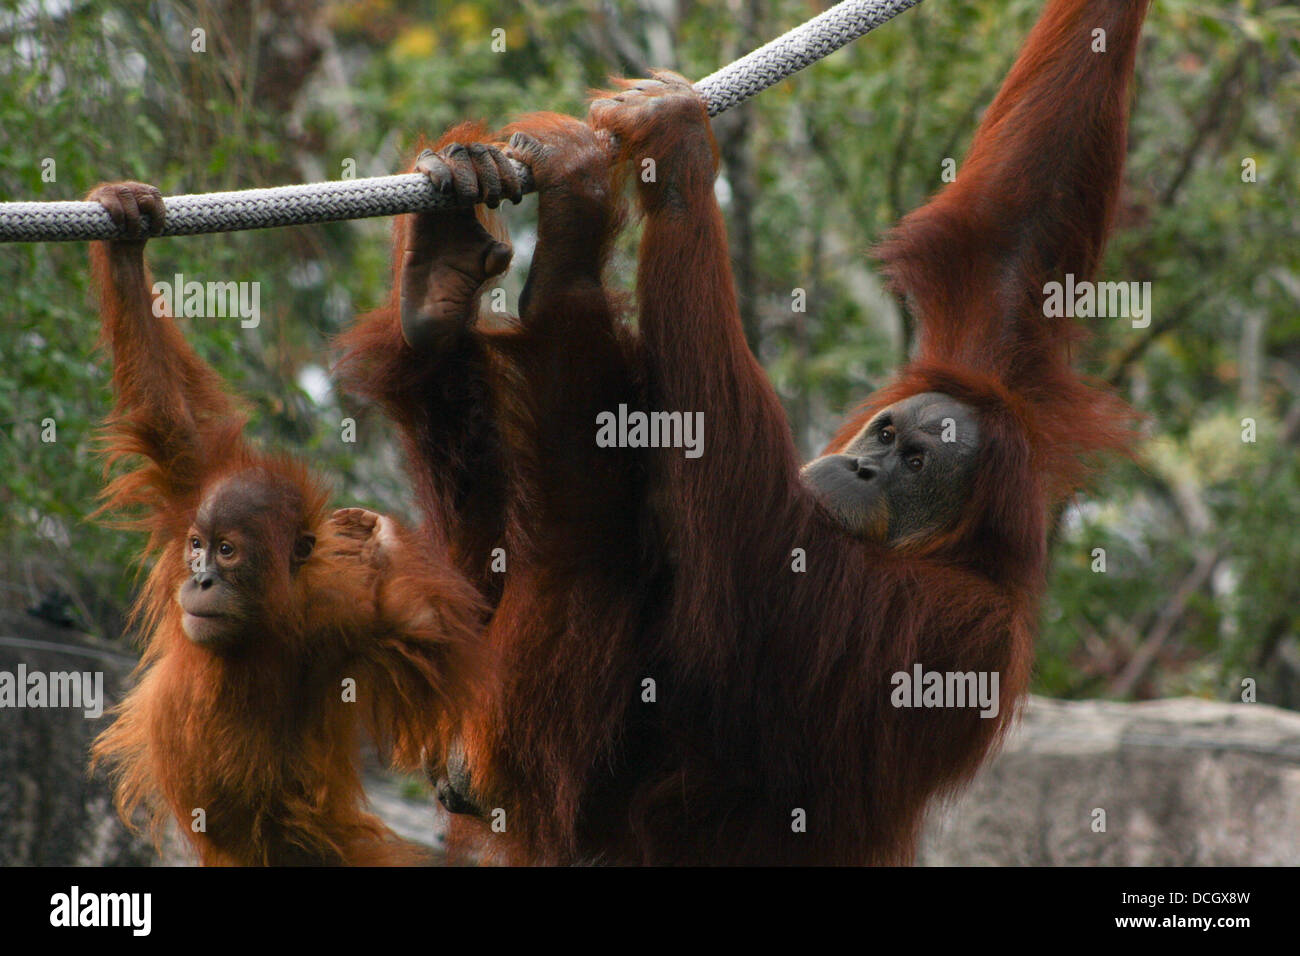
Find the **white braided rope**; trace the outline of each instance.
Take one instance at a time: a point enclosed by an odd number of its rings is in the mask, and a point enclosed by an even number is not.
[[[244,230],[383,216],[451,207],[455,199],[439,193],[423,175],[406,174],[236,191],[184,195],[165,198],[166,220],[161,235],[170,236]],[[709,116],[716,116],[885,23],[921,0],[844,0],[823,13],[696,83],[695,88],[707,102]],[[117,238],[119,233],[101,204],[89,202],[0,202],[0,242],[64,241]],[[532,191],[531,176],[527,167],[514,163],[526,192]]]
[[[162,236],[172,236],[265,228],[381,216],[451,207],[455,200],[438,192],[424,175],[405,174],[246,190],[181,195],[164,198],[166,213]],[[0,203],[0,241],[55,241],[117,238],[120,233],[99,202],[62,201]],[[531,175],[527,168],[514,162],[515,170],[530,183]]]
[[[707,102],[709,115],[714,116],[742,102],[880,26],[898,14],[917,4],[921,0],[845,0],[696,83],[695,88]]]

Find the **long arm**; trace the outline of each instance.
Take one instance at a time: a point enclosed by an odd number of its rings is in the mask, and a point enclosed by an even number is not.
[[[113,218],[133,231],[135,239],[92,243],[90,255],[101,303],[103,336],[114,356],[113,383],[116,401],[109,428],[111,459],[136,454],[148,457],[153,466],[123,477],[110,486],[105,495],[113,506],[148,501],[160,493],[168,503],[190,498],[195,494],[207,460],[218,446],[236,443],[242,422],[215,372],[198,357],[153,292],[144,257],[145,236],[140,219],[147,214],[152,232],[161,228],[164,212],[158,189],[137,182],[98,186],[87,198],[102,203]]]
[[[323,630],[339,627],[349,644],[350,666],[359,670],[362,697],[370,703],[368,718],[372,735],[391,754],[394,764],[409,771],[439,766],[443,748],[457,733],[459,721],[483,687],[482,656],[478,651],[486,607],[466,578],[453,570],[420,534],[405,529],[394,520],[359,508],[336,510],[330,522],[329,552],[319,564],[321,576],[338,567],[349,580],[313,580],[315,626]],[[374,603],[357,598],[368,591]]]
[[[459,209],[400,217],[394,225],[392,294],[387,305],[361,319],[339,339],[343,354],[335,371],[351,391],[376,402],[400,430],[419,503],[426,516],[426,532],[448,547],[456,564],[486,589],[492,580],[486,573],[491,548],[499,543],[503,531],[505,482],[492,396],[493,358],[475,328],[481,297],[489,279],[507,268],[511,254],[498,221],[476,200],[518,199],[518,183],[509,181],[509,166],[483,151],[478,142],[490,138],[479,124],[462,124],[450,130],[416,160],[415,168],[461,201]]]
[[[616,308],[602,282],[602,273],[622,218],[605,147],[584,123],[558,114],[532,114],[507,127],[512,154],[530,167],[539,193],[538,243],[520,304],[520,330],[496,340],[520,379],[501,388],[497,411],[509,439],[509,459],[519,519],[512,522],[514,544],[527,549],[546,548],[547,561],[607,567],[609,561],[626,561],[634,542],[639,480],[635,472],[635,451],[597,447],[597,415],[637,401],[632,341],[619,328]],[[564,555],[555,553],[557,545],[572,545]]]
[[[657,581],[642,526],[645,481],[642,450],[598,445],[598,415],[640,406],[637,346],[618,320],[616,304],[601,283],[602,271],[621,217],[606,148],[583,122],[555,114],[534,114],[509,126],[510,154],[530,167],[539,193],[538,243],[521,302],[519,328],[485,338],[501,360],[493,398],[509,482],[505,542],[511,564],[488,637],[502,648],[501,683],[492,706],[464,734],[472,793],[487,795],[485,806],[570,808],[557,813],[516,814],[510,822],[514,839],[523,844],[593,848],[620,825],[607,817],[618,802],[609,768],[627,759],[639,734],[625,716],[636,700],[648,597]]]
[[[491,549],[504,541],[510,501],[520,502],[527,518],[514,522],[511,551],[556,538],[549,533],[561,525],[627,538],[615,525],[633,493],[626,476],[628,454],[595,447],[596,412],[633,400],[626,339],[615,330],[615,310],[601,283],[601,273],[620,219],[605,154],[586,125],[554,114],[535,114],[507,128],[511,154],[532,167],[539,194],[539,237],[516,325],[502,329],[478,328],[478,302],[487,279],[505,269],[510,257],[493,220],[474,202],[519,196],[509,165],[484,128],[467,123],[445,134],[415,167],[462,197],[461,210],[405,217],[394,231],[394,291],[389,306],[363,319],[341,339],[345,350],[339,369],[352,390],[377,400],[402,431],[421,502],[434,535],[447,535],[460,564],[481,582]]]
[[[1043,361],[1059,361],[1074,332],[1071,317],[1043,315],[1044,285],[1072,274],[1077,283],[1093,278],[1120,191],[1131,81],[1139,35],[1149,0],[1051,0],[980,125],[971,148],[954,181],[921,208],[906,216],[877,252],[897,290],[907,295],[922,324],[921,353],[924,359],[959,364],[1001,376],[1012,387],[1036,376]]]
[[[635,180],[645,220],[637,275],[639,319],[647,370],[647,404],[651,411],[677,412],[703,421],[702,447],[697,457],[688,457],[681,447],[654,450],[652,473],[672,547],[689,575],[699,575],[718,591],[717,612],[725,618],[758,574],[771,575],[773,549],[770,527],[789,525],[783,510],[798,491],[798,458],[783,409],[765,374],[746,344],[735,296],[724,223],[713,190],[718,154],[702,101],[683,78],[665,73],[593,102],[589,122],[612,137]]]

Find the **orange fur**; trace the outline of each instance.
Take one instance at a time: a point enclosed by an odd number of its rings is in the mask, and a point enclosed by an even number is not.
[[[413,769],[449,735],[479,683],[474,649],[484,610],[474,589],[411,534],[397,530],[395,544],[376,559],[329,519],[326,488],[300,463],[254,450],[242,438],[243,419],[225,395],[217,375],[191,350],[169,315],[154,316],[141,242],[93,243],[92,262],[101,292],[105,340],[113,351],[116,407],[106,433],[107,467],[121,458],[144,459],[138,467],[109,483],[104,508],[129,510],[150,536],[146,552],[155,559],[132,615],[145,644],[136,684],[116,709],[117,719],[95,742],[92,757],[113,767],[117,808],[129,823],[142,807],[157,841],[171,818],[205,865],[415,863],[421,856],[365,810],[359,765],[361,735],[367,732],[390,750],[397,765]],[[262,583],[272,612],[239,636],[239,653],[221,655],[188,640],[176,594],[189,575],[187,533],[206,491],[232,474],[281,489],[282,508],[259,519],[258,546],[273,549],[300,530],[316,535],[316,547],[296,572],[270,575]],[[356,704],[342,701],[344,678],[356,680]],[[197,809],[206,813],[206,829],[192,828]]]
[[[912,296],[924,327],[920,355],[841,432],[836,448],[879,406],[917,392],[942,391],[972,406],[980,423],[979,469],[963,521],[946,535],[896,550],[849,535],[800,482],[794,443],[779,400],[743,338],[722,218],[711,189],[718,156],[701,103],[689,96],[594,105],[593,123],[618,146],[621,169],[656,160],[655,182],[635,178],[645,222],[638,273],[639,329],[630,332],[598,278],[621,215],[613,187],[620,173],[600,163],[571,119],[540,114],[515,125],[552,148],[533,165],[540,196],[539,240],[518,327],[501,334],[473,328],[439,355],[416,355],[402,344],[392,305],[364,319],[347,337],[343,371],[356,389],[378,400],[400,426],[428,522],[495,604],[487,635],[496,671],[490,693],[467,717],[461,733],[481,808],[505,810],[505,833],[480,828],[481,844],[517,863],[899,863],[911,860],[926,805],[967,781],[1010,724],[1027,685],[1045,569],[1048,514],[1080,481],[1088,455],[1126,442],[1129,412],[1070,368],[1070,328],[1041,316],[1041,285],[1065,271],[1092,278],[1120,183],[1128,87],[1145,1],[1052,0],[983,124],[955,184],[901,224],[882,254],[897,286]],[[705,413],[706,453],[693,461],[676,449],[596,448],[594,415],[625,402],[634,408]],[[993,720],[964,708],[898,709],[891,705],[891,675],[919,664],[929,671],[998,672],[1001,710]],[[491,547],[504,547],[510,568],[494,578],[486,564]],[[1106,28],[1110,53],[1090,54],[1091,27]],[[412,234],[399,227],[394,259],[402,261]],[[642,701],[644,679],[656,681],[656,701]],[[791,828],[794,810],[806,812],[806,833]],[[804,551],[807,571],[791,568],[793,549]]]

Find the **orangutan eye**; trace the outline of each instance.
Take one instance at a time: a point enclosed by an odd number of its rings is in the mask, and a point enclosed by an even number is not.
[[[879,436],[880,443],[885,444],[892,444],[895,436],[895,430],[893,426],[886,426],[881,429]]]
[[[233,555],[235,551],[234,545],[227,541],[222,541],[219,546],[218,551],[221,556],[225,557],[229,557]]]
[[[190,540],[190,546],[193,551],[202,551],[202,543],[198,537],[192,537]]]
[[[922,468],[924,463],[922,455],[914,455],[906,459],[906,463],[909,469],[915,472],[919,472]]]

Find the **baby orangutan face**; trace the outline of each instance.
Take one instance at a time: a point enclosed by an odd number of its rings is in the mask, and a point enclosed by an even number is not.
[[[847,531],[866,539],[894,545],[918,543],[943,533],[955,523],[970,495],[973,471],[980,444],[979,428],[975,412],[962,402],[937,392],[915,394],[879,411],[840,453],[825,455],[805,465],[800,474],[803,482]]]
[[[287,593],[289,580],[312,554],[316,536],[304,528],[302,497],[288,480],[252,469],[222,479],[204,496],[188,533],[188,562],[192,574],[181,586],[176,596],[183,612],[182,625],[189,640],[218,652],[235,650],[249,630],[263,623],[274,602],[269,598]]]

